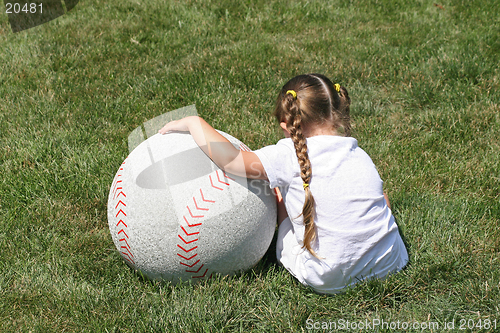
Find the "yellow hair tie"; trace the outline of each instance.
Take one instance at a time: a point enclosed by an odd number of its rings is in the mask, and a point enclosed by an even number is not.
[[[296,92],[293,90],[289,90],[285,93],[287,94],[291,94],[293,96],[294,100],[297,96]]]
[[[304,191],[308,186],[309,188],[309,184],[305,183],[303,183],[303,185]]]
[[[335,90],[338,92],[340,92],[340,84],[336,83],[335,85],[334,83]]]

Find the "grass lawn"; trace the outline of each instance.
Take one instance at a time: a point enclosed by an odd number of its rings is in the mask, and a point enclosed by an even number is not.
[[[356,331],[401,331],[430,332],[453,331],[494,332],[500,330],[500,3],[495,1],[361,0],[344,1],[224,0],[126,0],[120,1],[82,0],[71,12],[49,23],[14,34],[3,9],[0,20],[0,332],[320,332],[348,326]],[[221,277],[193,286],[148,281],[127,267],[112,242],[107,223],[107,197],[115,172],[128,154],[127,134],[147,120],[183,106],[196,104],[199,113],[216,128],[237,137],[253,149],[278,142],[282,134],[271,115],[276,95],[283,84],[294,75],[317,71],[348,88],[352,101],[353,135],[377,166],[411,257],[407,269],[383,281],[369,281],[334,297],[316,294],[299,284],[285,269],[276,266],[272,248],[255,269],[237,277]]]

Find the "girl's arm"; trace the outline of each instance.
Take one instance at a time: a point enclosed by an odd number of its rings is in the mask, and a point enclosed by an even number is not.
[[[220,134],[204,120],[197,116],[192,116],[168,123],[158,132],[164,134],[170,131],[188,131],[198,145],[220,168],[229,173],[239,176],[255,179],[267,179],[267,175],[259,159],[256,154],[252,152],[242,151],[235,148],[232,143]]]
[[[384,193],[384,197],[386,201],[386,203],[390,210],[391,208],[391,207],[389,199],[386,193],[384,191],[383,195]]]
[[[285,204],[284,203],[283,198],[280,191],[278,187],[275,188],[275,193],[277,205],[278,220],[277,221],[279,227],[283,221],[288,217],[288,213],[287,213]]]

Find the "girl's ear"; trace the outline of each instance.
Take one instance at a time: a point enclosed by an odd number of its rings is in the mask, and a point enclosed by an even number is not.
[[[284,122],[280,122],[280,126],[282,129],[286,138],[290,138],[290,134],[288,130],[287,129],[286,123]]]

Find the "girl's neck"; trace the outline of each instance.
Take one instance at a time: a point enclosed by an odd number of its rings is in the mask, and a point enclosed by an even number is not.
[[[330,125],[332,124],[324,124],[327,126],[315,126],[312,128],[304,128],[303,132],[305,137],[310,137],[324,135],[338,136],[338,134],[336,130]]]
[[[324,135],[336,136],[340,135],[338,133],[333,126],[333,124],[329,122],[326,122],[322,124],[317,124],[313,126],[304,127],[303,129],[303,133],[306,138],[315,136]],[[286,123],[281,121],[280,125],[286,138],[290,138],[290,135],[286,127]]]

